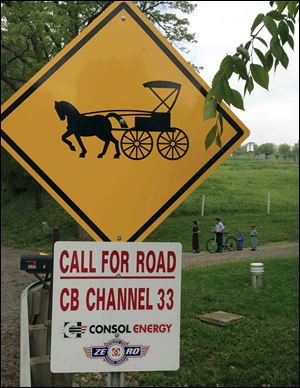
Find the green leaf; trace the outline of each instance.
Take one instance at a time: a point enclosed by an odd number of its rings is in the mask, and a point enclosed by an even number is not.
[[[212,82],[212,88],[214,89],[218,83],[219,83],[222,76],[221,72],[219,69],[216,74],[215,74],[213,79]]]
[[[223,117],[221,111],[218,116],[218,120],[220,125],[220,137],[223,133]]]
[[[221,138],[219,134],[216,138],[216,144],[221,148],[222,147]]]
[[[292,33],[294,34],[295,31],[295,27],[293,21],[289,20],[287,20],[287,23]]]
[[[240,93],[236,90],[232,89],[231,96],[231,102],[235,107],[239,109],[244,110],[244,106],[243,99]]]
[[[262,64],[265,68],[267,67],[267,63],[264,55],[259,49],[255,48],[254,49],[254,50],[256,54],[260,60]]]
[[[216,74],[213,80],[213,87],[216,98],[216,99],[219,103],[223,98],[229,105],[230,103],[231,93],[231,89],[229,85],[228,80],[224,77],[222,75],[220,71],[220,69]]]
[[[250,66],[250,70],[254,81],[262,87],[268,90],[269,78],[269,76],[267,70],[263,67],[257,64],[251,64]]]
[[[279,21],[284,19],[284,16],[280,13],[274,10],[269,12],[265,15],[272,17],[274,20],[278,20]]]
[[[205,99],[204,106],[204,110],[203,119],[205,120],[210,119],[216,117],[216,112],[217,104],[215,100],[211,98],[209,99]]]
[[[246,82],[245,86],[244,95],[245,95],[247,89],[250,95],[254,88],[253,78],[250,76]]]
[[[250,60],[250,58],[248,50],[241,46],[239,46],[238,48],[237,46],[237,51],[245,58],[248,60]]]
[[[235,72],[235,73],[239,74],[241,78],[246,80],[248,77],[246,64],[243,61],[243,60],[238,57],[234,57],[233,64],[233,68]]]
[[[255,19],[252,25],[251,30],[251,34],[252,34],[254,30],[255,30],[258,25],[262,23],[264,16],[264,14],[258,14]]]
[[[279,63],[279,59],[276,58],[275,60],[274,69],[274,74],[276,72],[277,66],[278,66],[280,62]]]
[[[279,60],[282,65],[286,68],[287,68],[289,61],[288,57],[277,38],[271,40],[270,48],[272,53],[275,57],[275,58]]]
[[[214,141],[216,137],[217,127],[216,123],[211,129],[207,136],[206,137],[205,144],[205,148],[208,149]]]
[[[288,38],[288,43],[292,49],[293,51],[294,49],[294,40],[292,36],[290,34]]]
[[[277,35],[277,26],[275,22],[272,18],[268,16],[264,16],[264,20],[263,18],[264,24],[273,37],[276,37]]]
[[[252,40],[251,40],[247,42],[244,47],[246,50],[249,50],[250,45],[251,47]]]
[[[271,69],[273,65],[273,56],[270,51],[268,51],[265,56],[266,62],[266,70],[269,72]]]
[[[286,53],[283,50],[283,53],[280,59],[279,59],[281,63],[284,67],[285,68],[287,69],[289,63],[289,59]]]
[[[222,79],[222,82],[220,84],[222,92],[222,98],[229,106],[231,102],[232,93],[232,89],[231,89],[229,84],[227,80],[226,79]]]
[[[233,71],[233,67],[232,56],[228,55],[222,60],[219,70],[223,77],[224,77],[227,79],[229,79],[231,76]]]
[[[297,12],[296,13],[297,5],[297,1],[289,1],[288,4],[288,13],[290,17],[295,17]]]
[[[288,4],[290,2],[286,1],[278,1],[276,2],[277,6],[279,12],[282,13]]]
[[[278,32],[281,39],[283,45],[288,41],[289,33],[289,29],[287,24],[283,21],[282,20],[279,24],[278,28]]]
[[[266,41],[262,38],[260,37],[256,37],[256,39],[257,39],[267,47],[268,47],[268,45]]]

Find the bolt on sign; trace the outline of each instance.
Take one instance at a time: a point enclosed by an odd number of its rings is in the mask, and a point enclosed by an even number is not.
[[[203,106],[209,87],[139,10],[132,2],[115,2],[92,23],[2,106],[2,145],[70,214],[95,240],[110,241],[142,241],[248,137],[249,131],[225,104],[221,106],[224,124],[221,149],[216,143],[205,149],[205,140],[212,126],[212,120],[203,121]]]
[[[182,247],[180,243],[100,242],[56,242],[54,249],[53,295],[52,318],[51,351],[51,363],[50,367],[52,372],[115,372],[169,370],[179,369],[180,343],[180,295]]]

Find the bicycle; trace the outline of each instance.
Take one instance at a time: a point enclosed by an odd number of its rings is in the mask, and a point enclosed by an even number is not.
[[[233,251],[237,249],[237,241],[235,237],[228,232],[224,232],[222,238],[222,248],[226,248],[229,251]],[[206,248],[208,252],[213,253],[217,252],[218,246],[216,241],[216,237],[215,237],[208,239],[206,243]],[[224,237],[224,235],[229,235],[226,237]]]

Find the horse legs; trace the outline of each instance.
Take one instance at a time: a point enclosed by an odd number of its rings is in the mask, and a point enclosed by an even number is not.
[[[106,140],[102,151],[102,152],[96,157],[101,158],[106,154],[108,146],[109,146],[110,140]],[[99,136],[96,137],[100,138],[102,140]]]
[[[114,156],[114,158],[119,158],[120,154],[119,145],[119,141],[116,139],[111,135],[112,139],[111,140],[115,145],[116,152]]]
[[[74,146],[71,141],[70,141],[66,139],[74,133],[67,131],[63,134],[62,139],[62,141],[66,143],[69,147],[71,151],[75,151],[76,150]]]
[[[87,152],[86,148],[85,148],[80,136],[77,134],[75,134],[75,136],[80,146],[82,151],[80,155],[78,155],[82,158],[84,158],[86,153],[87,153]]]
[[[116,151],[116,155],[115,153],[114,158],[119,158],[120,154],[119,146],[118,142],[119,143],[117,139],[115,139],[110,133],[110,138],[105,141],[104,147],[102,151],[98,156],[98,158],[102,158],[106,153],[110,142],[111,140],[115,145]],[[102,140],[99,135],[98,138]]]

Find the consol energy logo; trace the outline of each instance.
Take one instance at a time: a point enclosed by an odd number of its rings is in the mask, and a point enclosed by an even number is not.
[[[172,328],[172,324],[135,324],[131,325],[127,324],[113,324],[105,325],[101,324],[83,325],[82,322],[65,322],[63,330],[64,338],[81,338],[84,333],[94,334],[128,334],[133,333],[137,334],[150,333],[170,333]]]

